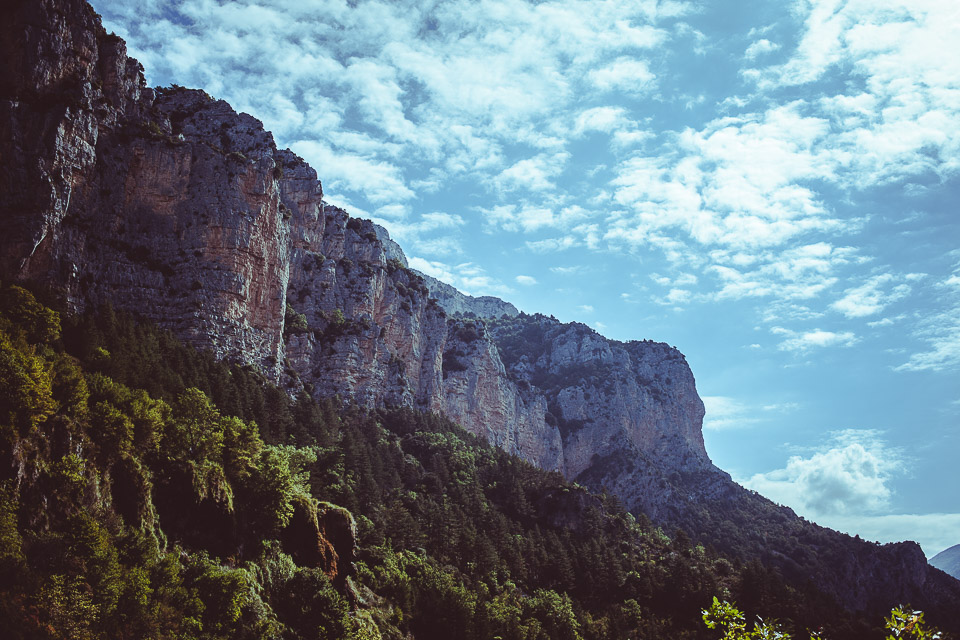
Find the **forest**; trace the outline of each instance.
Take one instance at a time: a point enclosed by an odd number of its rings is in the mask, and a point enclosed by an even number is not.
[[[696,543],[682,528],[664,532],[643,515],[630,514],[610,495],[596,494],[490,446],[439,415],[399,407],[363,408],[337,398],[313,399],[303,390],[293,396],[266,381],[253,367],[221,362],[181,344],[172,334],[108,307],[73,316],[53,294],[4,283],[0,287],[0,614],[7,638],[331,638],[599,639],[604,638],[809,638],[936,637],[909,608],[895,611],[887,621],[847,613],[810,584],[799,586],[763,563]]]

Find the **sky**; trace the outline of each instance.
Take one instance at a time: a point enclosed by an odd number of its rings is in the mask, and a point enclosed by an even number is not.
[[[929,556],[960,542],[960,60],[960,4],[954,0],[520,1],[385,2],[318,0],[93,0],[107,27],[126,39],[130,53],[144,64],[149,84],[199,87],[262,120],[281,146],[295,150],[319,172],[327,201],[386,226],[415,267],[474,295],[496,295],[526,310],[584,323],[614,340],[652,339],[675,345],[687,356],[708,411],[703,430],[709,455],[738,481],[822,524],[875,541],[917,540]]]

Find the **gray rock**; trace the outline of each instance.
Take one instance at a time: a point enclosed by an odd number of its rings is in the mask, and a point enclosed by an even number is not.
[[[512,304],[492,296],[485,296],[475,297],[461,292],[454,287],[422,272],[414,271],[423,278],[431,296],[437,299],[441,307],[451,316],[463,315],[484,318],[498,318],[504,315],[509,316],[517,316],[520,311]]]

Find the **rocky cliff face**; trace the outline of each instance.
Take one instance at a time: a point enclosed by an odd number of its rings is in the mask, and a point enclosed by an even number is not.
[[[292,391],[303,388],[318,396],[337,395],[365,406],[401,405],[445,413],[469,430],[543,468],[555,469],[590,486],[605,488],[663,523],[693,523],[718,511],[716,506],[752,500],[709,462],[700,432],[703,410],[689,367],[680,352],[661,343],[608,341],[583,325],[564,325],[549,317],[519,315],[513,305],[491,298],[472,298],[409,269],[399,247],[378,227],[325,204],[317,173],[291,151],[278,149],[259,121],[198,90],[146,88],[139,63],[127,57],[123,41],[103,31],[96,14],[81,0],[17,0],[0,27],[0,45],[5,67],[0,83],[0,210],[5,232],[0,239],[2,277],[36,280],[59,289],[75,309],[109,302],[175,331],[185,340],[220,357],[252,363]],[[854,588],[879,561],[863,551],[831,589],[856,607],[876,596],[877,588]],[[889,571],[914,591],[927,577],[925,563],[903,547]],[[748,526],[749,515],[731,519]],[[792,518],[777,511],[771,519]]]
[[[286,352],[290,376],[307,384],[313,394],[320,396],[339,395],[367,406],[411,406],[445,413],[472,432],[545,468],[560,469],[560,449],[557,431],[544,423],[543,399],[524,397],[506,376],[496,349],[481,326],[449,317],[427,290],[423,278],[404,266],[405,259],[374,224],[349,217],[345,211],[327,205],[321,215],[323,232],[313,234],[316,240],[296,248],[292,254],[288,298],[292,313],[301,318],[297,327],[288,326]],[[311,219],[298,203],[291,203],[294,220]]]
[[[581,323],[565,324],[546,316],[522,314],[516,317],[488,321],[509,378],[529,394],[543,398],[547,408],[543,421],[558,429],[563,444],[563,475],[599,489],[603,487],[621,498],[628,508],[642,510],[656,518],[677,501],[672,489],[680,475],[707,473],[727,476],[713,466],[705,450],[701,431],[704,408],[695,388],[694,378],[681,352],[665,344],[648,341],[622,343],[605,338]]]
[[[2,239],[4,272],[58,286],[75,308],[108,302],[135,311],[222,357],[256,363],[273,378],[295,388],[305,385],[316,395],[339,395],[366,406],[401,405],[443,412],[490,441],[541,466],[577,477],[594,459],[625,447],[683,465],[707,461],[698,433],[702,412],[689,371],[678,352],[653,347],[614,347],[598,335],[556,328],[543,361],[512,362],[508,372],[485,324],[451,316],[516,317],[515,306],[492,297],[475,298],[409,270],[400,248],[378,227],[325,204],[316,172],[289,150],[279,150],[259,121],[198,90],[145,88],[141,67],[126,56],[124,42],[102,30],[96,15],[80,0],[38,3],[21,2],[4,35],[14,55],[11,75],[4,83],[4,175],[7,192],[2,212],[10,232]],[[532,384],[531,376],[559,376],[579,366],[599,366],[614,373],[612,394],[584,380],[555,391]],[[592,426],[566,434],[567,425],[579,421]]]
[[[428,275],[416,271],[424,280],[431,296],[435,298],[448,314],[454,316],[465,315],[469,317],[490,318],[499,318],[504,315],[509,316],[517,316],[520,311],[512,304],[492,296],[481,296],[477,297],[464,294],[452,286]]]
[[[123,41],[103,31],[98,17],[84,1],[16,2],[2,37],[11,61],[0,106],[4,198],[0,210],[7,231],[2,241],[2,270],[18,278],[37,280],[59,287],[75,308],[108,302],[131,309],[178,332],[184,339],[221,356],[255,362],[275,379],[282,354],[282,323],[289,259],[290,225],[281,206],[277,153],[271,137],[253,117],[239,114],[200,91],[146,89],[140,65],[126,55]]]

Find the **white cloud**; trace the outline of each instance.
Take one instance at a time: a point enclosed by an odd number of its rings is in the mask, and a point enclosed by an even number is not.
[[[756,41],[750,44],[744,53],[744,57],[751,60],[755,59],[763,55],[780,49],[780,45],[772,42],[764,38]]]
[[[437,261],[427,260],[417,256],[413,256],[408,259],[410,267],[432,276],[455,287],[463,293],[476,296],[484,295],[505,296],[513,293],[513,289],[506,285],[487,275],[484,269],[478,265],[469,262],[452,265]]]
[[[787,336],[778,346],[780,350],[804,353],[813,348],[834,347],[849,347],[858,342],[858,338],[851,332],[835,332],[816,329],[805,332],[798,332],[780,327],[773,327],[770,332],[778,335]]]
[[[706,411],[703,424],[703,429],[716,431],[750,426],[756,423],[757,419],[749,415],[749,407],[736,399],[725,396],[702,396]]]
[[[666,296],[658,300],[661,304],[677,306],[689,303],[693,298],[693,294],[690,290],[674,288],[669,291]]]
[[[451,284],[456,279],[451,269],[447,264],[437,261],[432,261],[416,256],[412,256],[407,259],[410,267],[444,282]]]
[[[835,7],[833,3],[814,3],[802,5],[805,25],[799,44],[787,62],[755,73],[762,90],[788,85],[804,85],[828,79],[843,66],[850,68],[849,94],[824,95],[820,106],[839,127],[822,156],[845,170],[839,181],[860,187],[893,180],[910,179],[931,171],[943,177],[956,174],[960,168],[960,105],[953,96],[960,85],[960,60],[942,55],[956,41],[955,26],[960,18],[956,4],[939,0],[854,0]]]
[[[922,319],[912,335],[928,345],[928,349],[912,354],[906,362],[896,368],[901,371],[951,371],[960,369],[960,267],[954,273],[936,284],[935,288],[940,298],[940,308],[930,313]]]
[[[645,61],[622,57],[607,66],[589,71],[588,77],[595,87],[603,91],[615,90],[637,94],[644,94],[656,88],[656,76],[650,70],[648,65]]]
[[[789,506],[808,519],[843,532],[883,543],[913,540],[919,543],[928,558],[956,543],[956,533],[960,525],[960,513],[896,514],[889,513],[893,491],[890,486],[891,481],[905,470],[905,460],[901,451],[888,445],[880,432],[873,430],[846,430],[834,433],[828,443],[805,456],[799,455],[791,457],[783,468],[756,474],[740,483],[775,501]]]
[[[299,141],[291,146],[292,150],[302,157],[325,178],[325,187],[332,192],[343,190],[353,192],[360,192],[370,201],[377,204],[409,199],[414,197],[414,192],[406,186],[400,167],[385,161],[371,159],[347,153],[337,153],[322,143],[314,141]]]
[[[654,273],[650,275],[651,280],[662,286],[675,286],[679,287],[686,286],[691,286],[697,284],[698,280],[697,276],[691,273],[680,273],[673,277],[663,276],[658,273]]]
[[[574,126],[574,132],[578,135],[593,131],[601,132],[609,134],[617,130],[623,129],[629,125],[629,121],[625,117],[625,109],[621,107],[602,106],[586,110],[577,116]]]
[[[519,284],[525,286],[529,286],[536,285],[537,281],[534,277],[526,275],[519,275],[515,277],[515,281]]]
[[[451,176],[470,175],[504,190],[552,188],[563,159],[570,121],[584,91],[646,92],[655,81],[646,58],[672,35],[656,23],[673,20],[687,11],[685,2],[670,2],[654,10],[642,5],[587,5],[578,1],[551,2],[536,6],[510,0],[493,0],[482,5],[456,0],[437,7],[369,2],[349,3],[215,3],[204,0],[180,0],[162,5],[149,0],[100,6],[107,26],[128,39],[130,51],[145,64],[151,80],[200,87],[261,118],[282,144],[319,152],[309,158],[332,193],[346,188],[381,205],[395,186],[397,199],[409,198],[412,190],[438,190],[437,180],[418,181],[410,176],[440,168]],[[508,157],[503,147],[520,145],[550,152],[544,157]]]
[[[754,475],[743,484],[775,501],[792,507],[803,515],[814,518],[826,515],[852,515],[875,514],[888,509],[892,493],[888,485],[891,475],[903,467],[902,455],[898,451],[887,446],[878,432],[871,430],[849,430],[836,433],[830,443],[808,457],[792,456],[784,468]]]
[[[578,307],[577,307],[581,312],[586,313],[593,313],[595,308],[591,305],[585,304],[582,305],[578,305]]]
[[[432,212],[420,215],[416,220],[409,220],[409,206],[393,204],[378,208],[374,221],[386,228],[393,239],[409,250],[431,255],[451,255],[463,253],[457,231],[465,222],[461,216],[444,212]],[[440,235],[431,236],[430,234],[439,231]]]
[[[487,223],[511,232],[530,232],[555,225],[557,219],[552,209],[543,207],[516,206],[517,205],[500,205],[481,210]]]
[[[564,275],[571,275],[583,272],[586,268],[581,265],[572,265],[568,266],[560,266],[550,267],[550,271],[557,274]]]
[[[521,160],[500,172],[493,180],[498,189],[508,191],[519,189],[525,189],[531,191],[547,191],[555,188],[554,179],[559,176],[570,157],[569,153],[561,152],[550,154],[541,154],[535,157]]]
[[[703,429],[715,431],[751,427],[766,421],[770,419],[769,413],[783,413],[795,410],[800,405],[792,402],[776,403],[765,405],[759,408],[728,396],[702,396],[706,411],[703,424]],[[759,345],[751,345],[751,347],[759,347]]]
[[[852,232],[862,223],[856,219],[841,219],[828,210],[811,184],[834,177],[834,169],[819,157],[819,145],[830,136],[829,121],[807,114],[803,105],[796,102],[770,109],[765,113],[718,119],[699,131],[686,130],[656,156],[638,152],[618,166],[612,183],[615,201],[626,209],[622,214],[612,217],[605,236],[614,245],[624,244],[637,250],[645,246],[659,247],[670,260],[695,266],[709,260],[709,270],[720,281],[719,299],[768,296],[807,298],[817,296],[836,281],[832,275],[835,268],[851,259],[851,250],[822,240],[800,245],[800,239]]]
[[[870,278],[860,286],[846,290],[843,297],[831,304],[830,308],[841,313],[849,318],[855,318],[878,314],[889,305],[907,296],[911,290],[910,286],[902,283],[895,285],[887,291],[884,291],[885,286],[894,281],[894,276],[890,274],[884,274]]]
[[[528,241],[524,244],[535,253],[552,253],[566,250],[581,245],[574,236],[562,236],[564,237],[551,238],[535,241]]]

